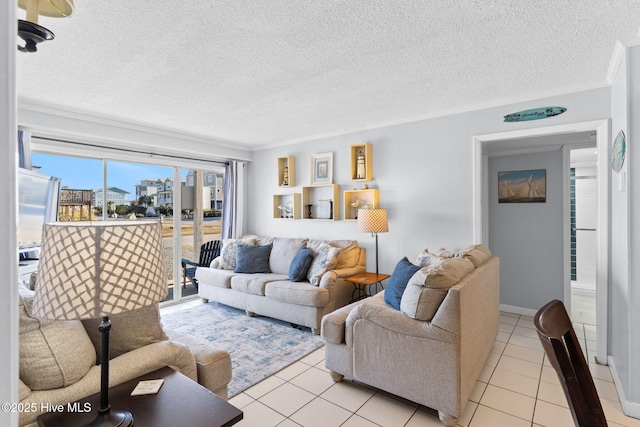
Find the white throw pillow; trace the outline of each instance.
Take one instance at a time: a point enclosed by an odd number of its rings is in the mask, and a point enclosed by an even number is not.
[[[236,264],[237,251],[237,247],[241,245],[255,245],[255,239],[224,239],[220,257],[220,268],[227,270],[235,270]]]
[[[320,244],[309,247],[314,253],[314,259],[309,269],[307,276],[311,285],[318,286],[321,278],[324,273],[335,268],[340,253],[340,249],[332,246],[325,242],[321,242]]]

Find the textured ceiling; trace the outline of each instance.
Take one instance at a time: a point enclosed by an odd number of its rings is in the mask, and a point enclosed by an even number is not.
[[[640,0],[471,0],[467,1],[399,0],[194,0],[183,2],[160,0],[111,1],[77,0],[75,14],[69,19],[41,18],[39,23],[54,31],[57,39],[41,44],[36,54],[18,53],[17,88],[20,106],[39,105],[92,115],[256,147],[295,141],[442,114],[606,85],[606,76],[616,40],[628,43],[637,36],[640,23]]]

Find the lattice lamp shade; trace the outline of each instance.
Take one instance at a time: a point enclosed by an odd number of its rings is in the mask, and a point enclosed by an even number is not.
[[[65,320],[98,318],[136,309],[161,301],[167,294],[167,278],[163,255],[161,224],[156,221],[107,221],[103,222],[82,222],[52,223],[44,226],[40,261],[38,271],[33,307],[34,315],[41,318]]]
[[[386,209],[359,209],[357,223],[359,232],[368,232],[375,233],[388,232],[388,226],[387,213]]]

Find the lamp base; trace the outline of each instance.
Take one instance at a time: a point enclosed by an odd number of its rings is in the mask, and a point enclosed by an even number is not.
[[[133,421],[133,417],[131,413],[127,411],[114,411],[112,410],[105,414],[98,414],[96,417],[87,427],[131,427],[134,425]]]

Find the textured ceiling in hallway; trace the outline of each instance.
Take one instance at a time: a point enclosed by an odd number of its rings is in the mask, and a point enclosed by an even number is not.
[[[19,106],[46,106],[220,140],[256,147],[293,141],[457,111],[606,85],[606,76],[616,39],[629,44],[637,35],[640,24],[640,1],[575,0],[571,1],[475,0],[466,1],[386,0],[300,1],[268,0],[196,0],[184,2],[161,0],[112,1],[77,0],[75,14],[69,19],[40,18],[40,23],[55,32],[57,39],[41,44],[36,54],[17,53]]]

